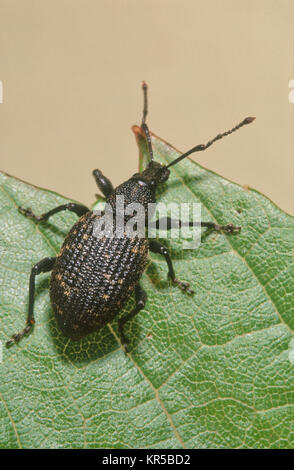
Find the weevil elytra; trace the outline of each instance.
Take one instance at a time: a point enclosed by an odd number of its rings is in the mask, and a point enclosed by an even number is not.
[[[174,284],[186,292],[194,294],[188,283],[177,279],[170,256],[166,247],[157,240],[135,235],[131,237],[124,232],[121,236],[97,237],[93,232],[94,227],[101,216],[82,204],[69,203],[57,207],[39,216],[35,215],[30,208],[26,209],[19,207],[20,213],[38,223],[47,220],[56,213],[66,210],[74,212],[79,218],[66,237],[59,253],[56,257],[46,257],[32,267],[29,283],[29,299],[28,314],[25,328],[20,332],[13,335],[7,344],[9,346],[19,341],[25,334],[29,333],[35,323],[33,310],[34,304],[35,278],[40,273],[52,271],[50,283],[50,299],[58,326],[64,335],[74,340],[78,340],[92,332],[99,330],[108,323],[119,313],[129,297],[134,291],[136,304],[133,310],[121,317],[118,322],[118,330],[123,348],[127,350],[127,340],[123,331],[125,323],[136,315],[145,306],[147,295],[139,283],[147,262],[148,251],[159,253],[165,258],[168,269],[168,276]],[[156,203],[156,187],[169,179],[170,168],[194,152],[204,151],[216,141],[234,132],[243,126],[252,122],[255,118],[249,117],[230,130],[218,135],[206,144],[197,145],[167,165],[162,165],[154,161],[153,156],[151,136],[146,122],[147,112],[147,85],[143,82],[144,107],[141,128],[147,142],[149,157],[149,163],[141,173],[136,173],[128,180],[114,189],[112,183],[97,169],[92,172],[98,186],[115,214],[117,196],[124,196],[125,207],[134,202],[142,205],[147,215],[148,203]],[[211,222],[200,222],[201,226],[219,231],[232,232],[239,231],[241,227],[236,227],[231,224],[221,226]],[[174,220],[168,217],[163,221],[167,229],[181,225],[181,220]],[[129,216],[124,213],[124,222],[129,221]],[[154,225],[159,227],[160,218]],[[190,222],[189,226],[194,226],[195,222]]]

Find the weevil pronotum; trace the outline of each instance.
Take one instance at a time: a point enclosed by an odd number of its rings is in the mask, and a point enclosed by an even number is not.
[[[29,283],[29,299],[28,314],[25,328],[20,332],[13,335],[7,343],[8,346],[19,341],[25,334],[29,333],[35,322],[33,309],[34,305],[35,277],[41,273],[52,271],[50,283],[50,297],[57,324],[64,335],[76,341],[91,333],[100,329],[112,320],[122,309],[128,299],[134,291],[136,304],[133,310],[121,317],[118,322],[118,330],[123,348],[127,350],[127,339],[123,330],[125,323],[136,315],[145,305],[147,297],[139,282],[145,268],[149,251],[161,254],[166,260],[169,278],[177,287],[193,295],[192,290],[187,282],[181,281],[177,278],[167,248],[157,240],[136,236],[130,237],[125,232],[119,237],[114,236],[98,238],[93,234],[94,225],[101,216],[82,204],[68,203],[57,207],[39,216],[35,215],[30,208],[19,207],[20,213],[38,223],[47,220],[56,213],[66,210],[74,212],[79,218],[66,237],[59,253],[56,257],[46,257],[32,267]],[[152,139],[146,122],[147,112],[147,84],[143,82],[143,92],[144,102],[141,129],[146,138],[149,156],[149,163],[141,173],[136,173],[128,180],[115,188],[107,177],[105,177],[97,168],[93,173],[96,183],[115,213],[117,196],[124,196],[124,204],[141,203],[147,215],[148,203],[156,203],[156,188],[168,180],[170,172],[169,168],[178,163],[192,153],[206,150],[216,141],[221,139],[253,121],[254,117],[248,117],[230,130],[220,134],[205,144],[197,145],[167,165],[163,165],[153,160]],[[221,226],[211,222],[201,222],[200,225],[217,231],[232,232],[239,231],[240,227],[229,224]],[[181,225],[181,220],[175,220],[167,217],[164,222],[167,229]],[[123,220],[127,222],[129,216],[125,215]],[[158,227],[159,220],[154,224]],[[188,224],[193,227],[194,222]]]

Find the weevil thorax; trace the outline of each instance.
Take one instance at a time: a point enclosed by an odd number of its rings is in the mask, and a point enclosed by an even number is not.
[[[157,162],[151,161],[148,165],[145,170],[140,173],[136,173],[128,180],[117,187],[107,201],[112,206],[114,211],[116,210],[117,198],[119,196],[123,196],[124,200],[124,206],[125,208],[131,204],[139,204],[144,207],[145,214],[146,218],[148,214],[148,208],[150,203],[156,203],[156,189],[159,184],[164,182],[168,179],[170,172],[166,167]]]

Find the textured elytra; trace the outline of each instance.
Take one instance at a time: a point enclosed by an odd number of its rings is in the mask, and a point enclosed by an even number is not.
[[[50,292],[51,301],[57,322],[63,334],[74,340],[79,340],[84,336],[102,327],[114,318],[124,305],[132,293],[146,266],[149,242],[144,238],[135,237],[131,238],[125,234],[121,237],[112,237],[106,236],[99,238],[93,229],[100,216],[90,211],[78,220],[65,239],[57,258],[51,275]]]

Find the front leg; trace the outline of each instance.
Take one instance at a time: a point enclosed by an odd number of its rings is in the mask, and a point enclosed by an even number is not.
[[[191,294],[194,294],[194,291],[192,290],[187,282],[184,282],[177,279],[174,270],[170,256],[166,247],[162,244],[156,240],[151,240],[153,241],[149,241],[149,247],[151,252],[158,253],[164,256],[168,266],[168,275],[175,284],[181,289]]]
[[[39,222],[48,220],[48,218],[57,213],[66,210],[68,210],[75,213],[80,217],[90,210],[90,209],[83,205],[75,203],[68,203],[59,206],[47,212],[42,214],[39,216],[35,215],[30,208],[26,208],[20,207],[18,209],[20,213],[33,220],[36,222]]]
[[[187,226],[191,227],[196,226],[206,227],[213,230],[218,231],[222,231],[228,233],[232,233],[241,231],[241,226],[235,226],[232,224],[220,225],[213,222],[198,222],[196,221],[184,222],[179,219],[172,219],[169,217],[162,217],[155,221],[150,223],[150,228],[169,230],[173,228],[179,228],[183,226]]]
[[[106,198],[108,199],[114,190],[113,186],[111,182],[108,178],[104,176],[100,170],[96,169],[95,168],[92,173],[95,179],[96,183],[98,187]]]

